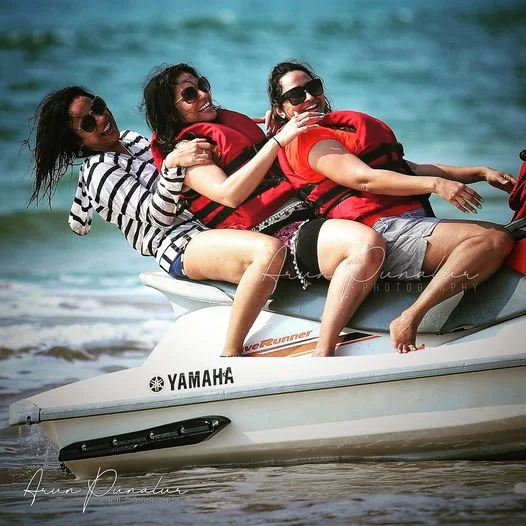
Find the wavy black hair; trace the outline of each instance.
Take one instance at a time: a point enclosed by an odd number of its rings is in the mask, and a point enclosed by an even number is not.
[[[73,100],[77,97],[82,96],[94,99],[94,95],[81,86],[70,86],[48,94],[38,105],[34,115],[30,120],[30,130],[29,135],[23,144],[32,151],[32,170],[34,174],[33,191],[28,204],[34,202],[38,205],[39,199],[44,196],[48,198],[49,207],[59,181],[69,167],[71,167],[76,159],[94,153],[83,148],[81,139],[71,128],[69,122],[69,108]],[[31,147],[31,140],[36,129],[35,146]]]
[[[288,121],[279,115],[276,110],[282,106],[281,96],[283,94],[280,82],[281,78],[286,74],[292,71],[302,71],[312,78],[312,79],[319,78],[309,64],[295,59],[290,60],[279,63],[272,68],[268,78],[267,91],[273,117],[279,124],[284,124]],[[329,112],[332,111],[330,102],[325,95],[325,112]]]
[[[175,87],[178,77],[183,73],[188,73],[199,79],[200,75],[194,67],[185,63],[180,63],[176,65],[169,65],[163,64],[155,68],[148,76],[143,91],[143,99],[141,105],[148,126],[156,134],[155,143],[165,156],[173,149],[175,138],[187,124],[178,110],[175,103]]]

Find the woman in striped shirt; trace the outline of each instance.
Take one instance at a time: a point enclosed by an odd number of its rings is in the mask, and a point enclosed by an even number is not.
[[[187,277],[197,280],[220,280],[238,284],[223,351],[224,356],[240,355],[246,335],[274,288],[286,255],[286,249],[278,239],[257,232],[228,230],[209,230],[188,212],[178,210],[177,206],[184,179],[184,166],[209,163],[210,144],[200,138],[189,142],[170,153],[170,169],[163,165],[161,174],[155,167],[148,139],[131,130],[119,131],[115,119],[103,100],[79,86],[71,86],[49,94],[42,101],[35,112],[36,134],[34,150],[34,190],[29,202],[37,202],[45,195],[50,203],[59,180],[78,158],[85,158],[79,170],[79,181],[69,217],[69,225],[76,234],[85,235],[89,232],[94,208],[104,220],[117,225],[132,247],[142,255],[155,257],[160,267],[174,277]]]

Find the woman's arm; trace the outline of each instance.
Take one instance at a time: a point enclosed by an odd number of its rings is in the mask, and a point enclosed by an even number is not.
[[[228,207],[235,208],[246,200],[260,183],[269,170],[280,148],[274,140],[270,140],[263,147],[252,159],[231,175],[227,176],[221,168],[214,164],[192,167],[186,170],[185,184],[200,194],[205,196],[212,200]]]
[[[271,138],[252,159],[235,172],[229,176],[217,165],[210,164],[190,167],[186,170],[185,185],[212,200],[228,207],[235,208],[245,201],[260,183],[268,172],[278,153],[280,146],[284,146],[309,129],[317,126],[317,122],[324,116],[317,112],[306,112],[292,118],[275,136],[275,140]]]
[[[180,167],[210,162],[208,149],[202,144],[202,138],[182,145],[170,154],[173,161],[178,167],[174,169],[164,167],[160,175],[148,157],[134,161],[130,158],[129,168],[125,169],[116,162],[110,162],[111,157],[107,154],[102,157],[93,155],[82,167],[84,175],[81,179],[85,181],[89,194],[94,202],[117,213],[160,227],[170,227],[178,213],[178,207],[181,189],[184,183],[184,170]]]
[[[100,206],[109,209],[113,213],[120,214],[155,226],[166,227],[171,225],[176,214],[176,204],[183,182],[183,176],[179,177],[180,181],[173,178],[160,180],[155,188],[155,180],[160,179],[157,171],[151,173],[144,186],[139,180],[137,175],[129,173],[119,165],[92,159],[82,166],[81,185],[84,178],[87,192],[96,208]],[[148,166],[145,166],[144,171],[148,170]]]
[[[436,176],[411,176],[387,170],[371,168],[356,156],[352,154],[339,141],[330,139],[317,142],[310,151],[308,161],[311,168],[341,185],[360,191],[386,195],[399,196],[417,195],[431,193],[435,193],[464,212],[477,212],[473,206],[480,208],[481,196],[476,192],[461,182],[452,181]]]
[[[408,163],[415,174],[425,176],[435,176],[450,180],[461,182],[467,184],[481,181],[485,181],[493,186],[509,193],[517,183],[516,179],[508,173],[488,167],[479,166],[465,167],[460,167],[431,163],[422,164],[408,161]]]

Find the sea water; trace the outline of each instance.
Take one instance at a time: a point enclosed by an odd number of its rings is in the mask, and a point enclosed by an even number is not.
[[[52,206],[26,207],[31,191],[30,154],[20,145],[27,136],[35,107],[48,91],[79,83],[105,99],[121,127],[149,133],[139,108],[144,80],[155,65],[188,61],[211,80],[215,102],[253,116],[262,116],[267,108],[266,78],[273,64],[292,57],[309,62],[322,77],[334,109],[353,109],[377,116],[392,125],[410,160],[466,165],[490,165],[516,175],[519,165],[518,152],[526,147],[526,6],[520,1],[457,0],[437,3],[415,0],[235,1],[183,2],[160,0],[153,2],[92,2],[3,0],[0,24],[0,145],[3,165],[0,175],[0,492],[0,520],[68,524],[79,519],[99,523],[322,524],[357,523],[361,524],[481,522],[514,523],[526,517],[526,466],[521,462],[359,462],[252,468],[202,468],[118,479],[122,488],[152,488],[162,476],[161,486],[182,490],[169,496],[92,499],[82,514],[86,486],[60,471],[56,454],[36,428],[8,428],[9,403],[57,385],[141,363],[174,318],[166,300],[158,292],[145,290],[138,278],[140,272],[155,269],[154,261],[135,254],[115,227],[96,220],[88,237],[78,238],[68,229],[67,214],[76,183],[77,167],[64,178],[54,197]],[[474,185],[486,201],[477,219],[505,224],[512,217],[505,194],[482,183]],[[33,500],[24,490],[41,468],[43,485],[63,491]],[[465,217],[448,203],[433,198],[434,209],[440,217]]]

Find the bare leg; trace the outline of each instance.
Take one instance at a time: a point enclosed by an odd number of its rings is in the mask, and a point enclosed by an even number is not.
[[[184,255],[184,270],[191,279],[201,280],[208,279],[225,281],[238,284],[227,331],[227,335],[222,356],[238,356],[242,354],[244,339],[275,287],[286,256],[286,248],[278,239],[262,234],[248,231],[219,229],[202,232],[189,243]]]
[[[352,221],[334,219],[325,222],[320,231],[318,241],[318,258],[321,272],[330,282],[324,309],[322,316],[319,339],[313,356],[333,356],[340,332],[346,325],[362,302],[372,289],[378,277],[385,255],[385,243],[382,237],[369,227]]]
[[[513,247],[513,240],[510,234],[498,226],[491,223],[445,220],[438,224],[432,234],[427,237],[428,245],[423,267],[426,274],[436,273],[417,301],[390,324],[391,339],[394,349],[402,353],[424,348],[415,346],[417,329],[424,316],[432,307],[464,290],[470,289],[485,281],[496,272]]]

